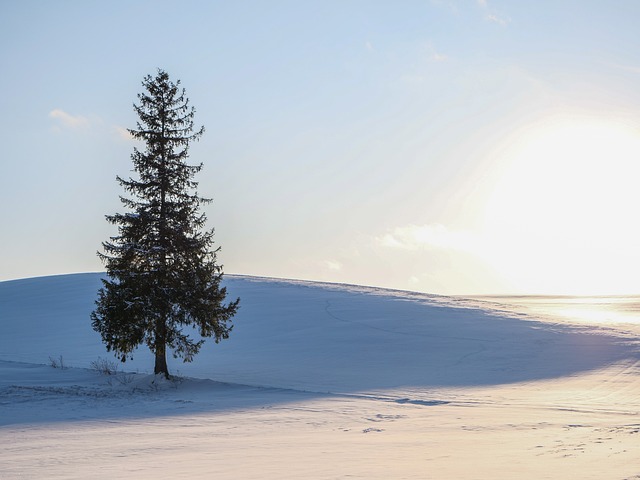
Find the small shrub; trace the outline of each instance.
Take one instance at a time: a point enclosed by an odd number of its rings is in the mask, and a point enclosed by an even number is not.
[[[98,359],[91,362],[90,367],[97,372],[102,375],[116,375],[118,368],[118,364],[114,361],[98,357]]]
[[[134,374],[130,373],[131,374],[127,374],[116,377],[116,379],[122,386],[127,385],[133,382],[134,378]]]
[[[49,356],[50,366],[53,368],[64,370],[64,369],[68,368],[66,364],[64,362],[62,355],[61,355],[57,358],[55,358],[51,356]]]

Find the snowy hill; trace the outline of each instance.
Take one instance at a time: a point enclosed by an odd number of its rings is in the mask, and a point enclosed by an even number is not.
[[[191,365],[171,359],[170,369],[185,376],[306,390],[339,392],[406,387],[462,386],[505,383],[557,377],[604,366],[629,355],[628,349],[613,337],[595,337],[589,332],[554,329],[543,323],[510,318],[473,308],[457,308],[454,301],[447,298],[370,288],[244,277],[226,276],[229,298],[241,297],[242,304],[230,339],[217,345],[210,342]],[[69,366],[86,368],[99,357],[114,359],[105,350],[98,334],[92,330],[89,317],[102,274],[94,273],[36,278],[0,283],[0,312],[3,334],[0,340],[0,360],[50,364],[49,357],[61,358]],[[141,347],[132,361],[122,366],[124,370],[146,372],[152,370],[152,356],[146,347]]]
[[[224,478],[282,478],[285,470],[294,478],[336,478],[348,470],[363,478],[421,478],[428,465],[441,475],[455,474],[457,478],[512,478],[511,474],[530,479],[523,472],[557,475],[570,461],[559,462],[558,440],[565,443],[564,430],[571,429],[571,441],[593,446],[589,455],[582,454],[582,464],[602,469],[614,444],[620,447],[616,475],[640,475],[640,449],[632,434],[640,432],[640,357],[638,345],[624,336],[607,334],[599,329],[541,322],[521,315],[506,315],[478,302],[373,288],[226,275],[229,298],[242,297],[231,338],[219,344],[208,343],[191,365],[172,360],[168,368],[182,378],[179,382],[161,382],[149,374],[153,358],[145,346],[112,377],[98,374],[90,368],[98,358],[112,360],[88,320],[102,274],[90,273],[0,282],[0,440],[15,439],[10,450],[0,451],[0,465],[9,465],[2,478],[39,478],[44,470],[31,462],[42,453],[38,438],[60,441],[54,455],[71,455],[69,462],[56,462],[51,452],[37,465],[47,465],[48,478],[80,478],[120,456],[127,460],[100,475],[124,476],[138,468],[137,478],[175,478],[176,470],[142,468],[153,456],[153,448],[169,448],[153,432],[161,428],[174,435],[174,449],[190,455],[191,438],[222,435],[226,456],[262,445],[242,466],[221,465],[195,457],[185,468],[185,478],[203,478],[212,470]],[[120,434],[130,434],[135,423],[145,454],[138,458],[129,449],[104,441],[105,429],[116,428]],[[85,455],[77,442],[103,449],[106,460]],[[382,460],[371,453],[391,450],[394,458],[372,470],[369,463]],[[504,442],[504,459],[486,463],[496,443]],[[346,440],[353,432],[380,434],[375,441]],[[528,469],[500,471],[499,466],[512,465],[515,458]],[[52,359],[61,359],[67,369],[51,368]],[[424,460],[427,449],[441,460]],[[344,450],[353,453],[359,461],[344,458]],[[598,435],[616,440],[598,443]],[[486,431],[481,441],[472,431]],[[196,430],[175,427],[186,422]],[[548,455],[547,463],[539,461],[538,454]],[[461,461],[443,461],[448,454]],[[319,451],[328,451],[321,461]]]

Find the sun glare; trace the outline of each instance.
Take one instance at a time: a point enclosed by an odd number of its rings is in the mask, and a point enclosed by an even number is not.
[[[638,180],[640,172],[640,131],[620,122],[574,117],[564,117],[539,124],[516,134],[497,160],[500,174],[485,209],[485,230],[495,244],[492,261],[514,283],[514,287],[536,293],[562,293],[581,294],[638,292],[637,269],[640,258],[636,252],[640,244],[640,225],[636,214],[640,199]]]

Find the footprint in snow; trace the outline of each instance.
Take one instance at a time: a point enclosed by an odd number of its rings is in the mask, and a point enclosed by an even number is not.
[[[380,432],[383,432],[384,430],[385,429],[371,428],[367,428],[362,430],[362,433]]]

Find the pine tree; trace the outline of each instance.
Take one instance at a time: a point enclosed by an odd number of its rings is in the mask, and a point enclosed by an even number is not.
[[[135,147],[131,157],[138,178],[116,179],[130,196],[120,196],[121,202],[129,211],[106,216],[107,220],[118,227],[118,234],[102,244],[104,252],[97,252],[107,269],[107,276],[98,294],[97,307],[91,315],[93,329],[100,333],[108,351],[112,351],[124,362],[140,344],[145,343],[155,355],[155,373],[169,376],[166,359],[167,348],[172,349],[174,357],[190,362],[199,351],[205,338],[213,337],[216,343],[228,337],[232,328],[231,319],[238,309],[239,299],[225,305],[226,288],[219,286],[223,276],[222,267],[216,264],[216,254],[221,248],[213,248],[213,230],[204,230],[206,219],[199,207],[212,201],[198,196],[195,175],[202,169],[202,165],[187,165],[189,144],[202,136],[205,127],[195,130],[193,120],[195,112],[178,81],[172,82],[165,71],[159,69],[156,76],[147,75],[142,82],[145,92],[138,95],[139,104],[133,106],[139,118],[136,129],[128,130],[134,139],[144,142],[146,148],[141,152]]]

